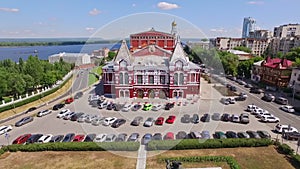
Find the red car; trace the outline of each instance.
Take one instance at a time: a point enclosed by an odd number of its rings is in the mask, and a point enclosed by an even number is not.
[[[164,121],[164,117],[158,117],[156,121],[155,122],[156,125],[163,125]]]
[[[73,140],[73,142],[81,142],[85,139],[85,135],[76,135]]]
[[[31,134],[26,134],[22,135],[17,138],[13,141],[13,144],[23,144],[27,141],[30,136],[31,138]]]
[[[174,140],[174,133],[170,132],[169,132],[167,133],[166,133],[165,137],[164,135],[164,140]]]
[[[176,118],[176,116],[172,115],[171,116],[170,115],[166,121],[166,123],[173,124]]]
[[[68,97],[65,101],[65,104],[69,104],[73,102],[74,100],[71,96],[69,99]]]

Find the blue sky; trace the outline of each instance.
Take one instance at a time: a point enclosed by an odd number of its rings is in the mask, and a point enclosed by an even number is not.
[[[256,19],[258,28],[273,30],[274,26],[291,23],[300,23],[299,0],[172,0],[168,1],[148,0],[114,0],[110,1],[98,0],[0,0],[0,38],[29,37],[79,37],[104,36],[104,38],[119,38],[129,33],[135,33],[153,27],[157,30],[162,31],[170,31],[170,24],[174,19],[178,24],[178,29],[181,37],[193,37],[202,36],[209,37],[224,36],[241,37],[241,31],[243,18],[250,16]],[[200,31],[194,31],[195,28]]]

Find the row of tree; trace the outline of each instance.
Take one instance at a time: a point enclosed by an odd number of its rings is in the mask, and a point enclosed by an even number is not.
[[[46,60],[41,60],[36,56],[29,56],[28,60],[24,61],[21,57],[18,62],[13,62],[12,60],[8,59],[0,61],[0,99],[2,100],[4,96],[12,96],[16,98],[20,95],[33,91],[41,87],[50,87],[56,83],[57,81],[62,79],[74,66],[74,64],[70,64],[65,62],[61,60],[53,64],[50,63]]]

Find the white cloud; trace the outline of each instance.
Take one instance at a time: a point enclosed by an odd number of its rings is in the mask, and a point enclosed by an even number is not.
[[[262,1],[248,1],[247,4],[252,5],[261,5],[265,3]]]
[[[213,28],[209,30],[211,31],[210,32],[224,33],[228,31],[223,28]]]
[[[89,11],[89,14],[94,16],[100,14],[101,12],[101,11],[95,8],[93,10]]]
[[[136,4],[134,3],[133,2],[132,7],[136,7]]]
[[[89,32],[93,32],[95,29],[96,28],[90,27],[86,27],[85,30]]]
[[[165,2],[159,2],[157,5],[157,7],[163,10],[169,10],[178,8],[180,7],[176,4],[169,3]]]
[[[15,8],[1,8],[0,6],[0,11],[9,12],[19,12],[19,9]]]

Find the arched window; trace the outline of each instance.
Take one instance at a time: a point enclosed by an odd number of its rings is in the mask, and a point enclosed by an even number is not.
[[[175,73],[174,76],[174,85],[178,85],[178,73]]]
[[[184,74],[182,73],[180,73],[179,81],[179,85],[183,85],[184,81]]]
[[[125,74],[125,78],[124,81],[125,79],[125,84],[129,84],[129,76],[127,72]]]
[[[119,84],[129,84],[129,76],[127,72],[123,73],[125,72],[121,72],[119,75]]]
[[[120,73],[119,76],[119,84],[124,84],[123,81],[124,83],[123,77],[123,73]]]
[[[184,83],[184,74],[182,73],[175,73],[174,76],[174,85],[183,85]]]

